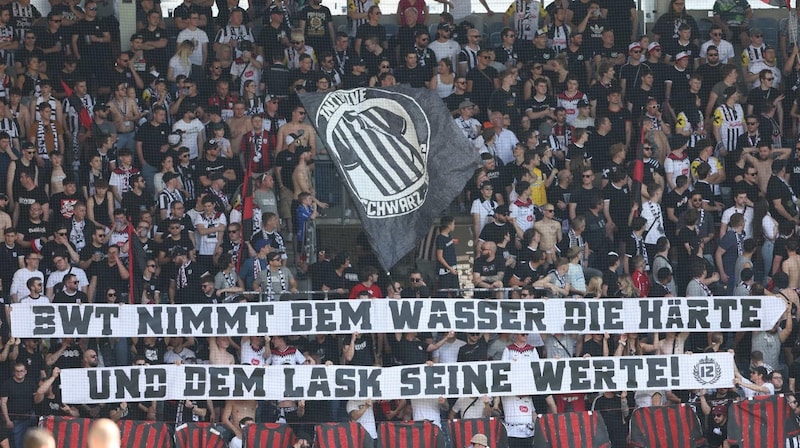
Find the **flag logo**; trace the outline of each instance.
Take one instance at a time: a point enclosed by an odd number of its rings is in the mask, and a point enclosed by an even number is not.
[[[313,120],[316,128],[325,132],[324,139],[335,144],[329,146],[330,155],[339,163],[344,173],[346,182],[357,197],[366,216],[372,218],[392,218],[416,212],[424,204],[429,188],[428,160],[431,135],[431,126],[424,109],[414,97],[395,91],[365,88],[346,91],[338,91],[327,94],[322,101]]]
[[[699,360],[699,361],[693,368],[693,375],[698,382],[702,384],[712,384],[717,382],[721,376],[721,366],[712,358],[707,356]]]

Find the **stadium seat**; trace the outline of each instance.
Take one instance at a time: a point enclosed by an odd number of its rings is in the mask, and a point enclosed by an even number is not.
[[[397,32],[399,28],[397,24],[389,23],[383,24],[386,31],[387,40],[394,36]]]
[[[296,440],[295,434],[287,424],[270,423],[248,425],[247,428],[243,433],[243,448],[260,448],[264,447],[277,448],[290,448]]]
[[[712,24],[711,20],[707,18],[702,18],[699,20],[697,22],[700,38],[700,42],[703,42],[709,39],[709,34]]]
[[[378,425],[378,433],[380,442],[382,448],[445,448],[446,444],[446,440],[440,429],[435,425],[428,421],[415,422],[383,422]]]
[[[800,432],[792,411],[783,395],[774,395],[761,398],[746,400],[732,404],[728,410],[728,439],[738,444],[740,448],[747,448],[779,446],[784,446],[784,441],[792,437],[796,437]]]
[[[70,417],[48,416],[40,419],[39,424],[40,427],[49,431],[54,437],[56,447],[86,447],[88,440],[88,434],[91,423],[90,419]]]
[[[218,426],[210,423],[186,423],[176,428],[174,437],[175,443],[175,448],[224,448],[228,445],[223,438],[222,432]]]
[[[348,423],[324,423],[315,426],[314,448],[372,448],[374,445],[374,440],[358,422],[350,422]]]
[[[540,415],[537,419],[534,440],[534,448],[610,448],[610,441],[606,425],[600,413],[592,411],[576,412]]]
[[[172,444],[173,436],[169,425],[161,422],[138,421],[132,420],[122,420],[118,422],[121,433],[121,448],[164,447],[169,448]]]
[[[499,33],[503,31],[504,26],[502,21],[497,21],[493,22],[484,24],[484,33],[491,36],[494,33]]]
[[[764,34],[764,43],[773,46],[777,49],[779,46],[779,30],[778,23],[775,19],[768,17],[754,17],[750,20],[750,27],[760,29]]]
[[[630,447],[653,448],[669,448],[677,446],[689,448],[705,446],[706,441],[698,417],[690,406],[682,404],[678,406],[654,406],[638,408],[633,411],[630,422]]]
[[[490,45],[492,48],[500,46],[502,42],[501,33],[499,32],[495,32],[490,34],[489,41]]]
[[[449,433],[453,447],[464,447],[468,446],[473,435],[478,434],[485,434],[489,440],[491,448],[508,448],[508,439],[505,427],[501,421],[495,418],[484,418],[482,419],[455,419],[448,422],[448,427]]]

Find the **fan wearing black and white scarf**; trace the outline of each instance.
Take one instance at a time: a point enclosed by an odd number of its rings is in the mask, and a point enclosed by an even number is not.
[[[265,293],[263,301],[274,301],[281,300],[281,295],[288,292],[297,293],[297,282],[289,269],[281,265],[282,261],[280,253],[272,252],[267,256],[268,264],[268,268],[260,271],[255,285]]]

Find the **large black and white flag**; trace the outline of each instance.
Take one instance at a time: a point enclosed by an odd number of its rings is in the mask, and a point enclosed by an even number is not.
[[[429,90],[398,86],[391,88],[362,88],[301,96],[310,121],[323,141],[346,184],[357,209],[364,228],[384,268],[388,270],[413,248],[427,232],[434,221],[462,189],[478,165],[477,153],[458,129],[440,98]]]

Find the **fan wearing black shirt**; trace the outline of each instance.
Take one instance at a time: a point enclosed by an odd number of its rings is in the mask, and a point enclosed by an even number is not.
[[[488,344],[489,334],[487,333],[482,334],[475,332],[473,333],[467,333],[467,344],[459,348],[457,362],[478,362],[488,360]]]
[[[458,273],[456,264],[457,260],[454,241],[451,234],[455,227],[455,222],[453,216],[446,216],[441,218],[440,223],[440,233],[437,235],[435,243],[436,249],[436,257],[438,264],[438,273],[439,283],[438,287],[441,289],[452,289],[459,288],[459,284]]]
[[[482,241],[490,241],[496,244],[501,244],[507,237],[510,241],[514,241],[514,236],[520,233],[516,227],[516,220],[509,218],[509,207],[506,205],[499,205],[494,211],[494,219],[486,224],[481,231],[479,238]]]

